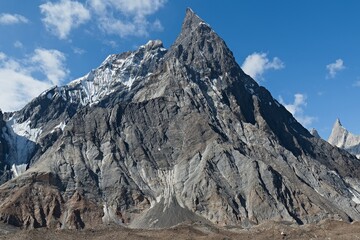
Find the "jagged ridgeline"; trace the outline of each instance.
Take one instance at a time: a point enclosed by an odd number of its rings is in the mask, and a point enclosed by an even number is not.
[[[330,136],[329,137],[328,142],[334,146],[344,149],[360,158],[360,136],[353,134],[343,127],[339,119],[337,119],[334,125]]]
[[[224,41],[202,20],[188,8],[179,37],[169,49],[165,49],[160,41],[151,41],[135,51],[109,56],[98,69],[92,70],[89,74],[62,87],[55,87],[43,93],[18,112],[4,114],[2,132],[0,153],[3,178],[6,182],[0,186],[0,219],[7,223],[24,227],[84,228],[97,226],[102,223],[115,223],[138,228],[159,228],[168,227],[184,222],[198,222],[229,226],[234,225],[247,227],[271,220],[298,223],[314,223],[324,219],[360,220],[360,160],[312,135],[294,119],[288,111],[272,97],[270,93],[242,71]]]

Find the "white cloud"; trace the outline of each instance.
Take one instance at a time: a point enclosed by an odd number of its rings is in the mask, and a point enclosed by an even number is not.
[[[22,47],[23,49],[23,44],[19,41],[15,41],[14,43],[14,47],[17,48],[21,49]]]
[[[64,63],[66,59],[65,55],[61,52],[57,50],[52,50],[54,49],[49,50],[40,48],[36,49],[35,48],[34,54],[31,59],[31,63],[32,62],[34,66],[37,66],[37,70],[41,72],[46,76],[48,81],[50,81],[53,85],[57,85],[67,76],[69,72],[65,67]]]
[[[2,86],[2,93],[0,96],[0,106],[3,111],[11,111],[18,110],[31,100],[33,98],[43,91],[51,87],[51,84],[37,80],[30,76],[25,73],[13,70],[12,69],[0,68],[0,82]]]
[[[289,104],[285,103],[281,96],[279,98],[279,102],[284,105],[284,106],[303,126],[308,127],[316,120],[316,117],[314,117],[308,116],[304,114],[304,109],[307,105],[307,99],[306,95],[299,93],[298,93],[294,95],[294,102]]]
[[[115,41],[111,40],[109,41],[104,41],[103,43],[115,49],[118,48],[118,43]]]
[[[17,24],[22,23],[27,23],[30,21],[27,18],[21,15],[17,14],[2,13],[1,15],[0,13],[0,24],[7,25]]]
[[[156,19],[153,23],[151,27],[152,27],[152,30],[157,31],[163,31],[164,29],[159,19]]]
[[[148,16],[154,13],[162,7],[168,0],[136,0],[132,1],[124,0],[90,0],[90,6],[97,16],[99,28],[106,33],[121,36],[119,37],[138,36],[147,36],[149,31],[150,30],[161,31],[163,28],[159,19],[152,22],[148,21]]]
[[[168,0],[130,0],[132,1],[126,0],[90,0],[90,4],[94,9],[96,11],[99,13],[103,13],[107,11],[108,10],[106,8],[110,7],[126,15],[131,15],[139,17],[149,15],[154,13],[155,12],[164,5],[167,1]]]
[[[74,53],[78,55],[82,55],[82,54],[86,53],[86,50],[82,49],[83,48],[74,47],[72,48],[73,52]]]
[[[66,39],[70,33],[72,29],[76,28],[90,20],[91,16],[89,10],[81,3],[76,1],[66,0],[62,0],[57,3],[48,2],[44,4],[40,5],[41,13],[45,16],[42,20],[48,30],[61,39]]]
[[[1,52],[0,53],[0,61],[4,60],[7,56],[6,55],[5,53]]]
[[[5,111],[12,111],[20,109],[22,107],[32,99],[37,96],[42,92],[52,86],[56,83],[60,83],[67,77],[68,71],[64,66],[65,58],[63,54],[56,50],[36,49],[33,54],[26,59],[17,60],[7,57],[6,54],[0,52],[0,84],[1,88],[0,101],[0,108]],[[39,79],[33,76],[38,73],[42,73],[44,79]]]
[[[334,78],[336,76],[337,72],[341,71],[341,70],[345,69],[344,63],[342,59],[338,59],[333,63],[331,63],[326,66],[326,68],[328,71],[328,77],[330,78]]]
[[[277,70],[281,69],[285,67],[284,63],[277,57],[274,57],[272,60],[268,59],[267,54],[265,53],[258,53],[256,52],[246,57],[245,61],[243,62],[242,67],[243,71],[249,75],[254,79],[258,81],[263,79],[263,75],[266,70],[271,70],[269,69]]]
[[[100,30],[106,34],[117,35],[121,37],[136,36],[147,36],[150,31],[162,31],[163,27],[161,23],[158,19],[151,21],[147,18],[152,14],[159,10],[168,0],[89,0],[83,5],[80,1],[70,0],[60,0],[55,3],[48,1],[40,6],[41,12],[44,16],[42,20],[45,25],[46,29],[61,39],[67,39],[71,31],[72,30],[89,21],[92,15],[94,15],[93,19],[97,24]]]

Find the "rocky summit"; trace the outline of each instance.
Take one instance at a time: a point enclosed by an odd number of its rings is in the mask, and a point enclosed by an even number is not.
[[[117,224],[133,228],[167,228],[183,222],[248,227],[269,221],[277,221],[301,224],[315,223],[327,218],[351,222],[360,220],[360,161],[354,156],[309,133],[267,90],[242,71],[225,43],[209,25],[188,8],[179,37],[169,49],[165,49],[159,40],[149,42],[135,51],[112,55],[87,75],[64,86],[57,86],[43,93],[19,111],[1,114],[0,172],[2,184],[0,188],[0,220],[6,223],[25,228],[91,228],[100,224]]]
[[[337,147],[344,149],[360,158],[360,136],[354,134],[350,132],[345,128],[342,125],[339,119],[337,119],[334,125],[330,136],[328,140],[329,143]]]

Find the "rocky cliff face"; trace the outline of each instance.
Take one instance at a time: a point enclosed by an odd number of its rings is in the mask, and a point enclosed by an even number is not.
[[[198,221],[224,225],[249,226],[271,220],[304,223],[312,223],[327,218],[342,219],[346,221],[360,220],[360,161],[351,155],[312,135],[296,121],[290,113],[272,97],[270,93],[242,71],[224,41],[200,18],[188,8],[180,35],[169,50],[164,49],[160,41],[151,41],[136,51],[111,56],[97,69],[64,87],[56,87],[44,93],[20,111],[9,115],[7,119],[8,130],[4,133],[11,142],[20,137],[31,147],[25,149],[13,144],[13,150],[6,161],[17,165],[26,163],[27,169],[0,187],[0,220],[17,226],[34,227],[82,228],[110,222],[138,228],[167,227],[186,221]]]
[[[6,123],[5,123],[2,111],[0,109],[0,184],[4,183],[5,182],[9,179],[9,167],[6,163],[6,155],[8,151],[7,144],[4,138],[2,133],[2,129],[6,127]]]
[[[360,136],[355,135],[351,133],[346,129],[343,127],[339,119],[337,119],[334,125],[330,136],[328,140],[328,142],[334,146],[344,149],[360,158]]]

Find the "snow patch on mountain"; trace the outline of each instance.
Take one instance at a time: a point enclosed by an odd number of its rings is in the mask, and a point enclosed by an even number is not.
[[[42,131],[42,129],[40,128],[31,128],[30,126],[31,122],[32,121],[28,120],[22,123],[18,123],[17,121],[18,120],[13,117],[8,120],[7,122],[7,126],[11,128],[15,134],[21,137],[23,137],[33,142],[36,142]]]
[[[13,164],[11,168],[11,171],[13,175],[13,177],[17,177],[18,176],[22,173],[26,171],[27,167],[27,164],[18,164],[20,165]]]
[[[6,127],[2,128],[3,135],[5,139],[9,145],[9,152],[6,157],[6,162],[13,167],[10,167],[14,177],[16,177],[26,170],[31,155],[36,147],[36,143],[40,136],[42,132],[42,128],[31,128],[31,121],[29,120],[20,123],[15,117],[11,117],[6,123]]]
[[[57,129],[61,129],[63,132],[66,126],[66,123],[64,122],[59,123],[61,124],[56,125],[52,131],[50,132],[52,133],[56,131]]]
[[[117,86],[120,85],[125,90],[130,91],[133,86],[135,81],[149,76],[151,75],[149,63],[158,63],[167,51],[163,46],[161,40],[153,40],[142,46],[140,46],[138,50],[121,54],[115,54],[109,55],[101,65],[86,75],[71,82],[68,85],[58,88],[58,91],[64,99],[73,103],[79,103],[82,105],[93,104],[99,102],[104,97],[112,93],[118,89]]]

